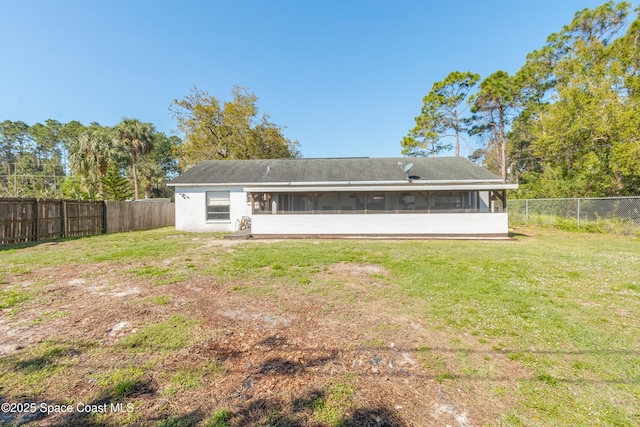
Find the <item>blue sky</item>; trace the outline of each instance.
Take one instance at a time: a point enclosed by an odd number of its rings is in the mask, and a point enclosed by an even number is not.
[[[605,1],[576,0],[322,1],[171,1],[155,0],[67,1],[1,0],[0,5],[0,120],[22,120],[30,125],[50,118],[65,122],[73,120],[113,125],[125,117],[135,117],[153,123],[158,130],[170,133],[177,127],[167,108],[173,99],[185,97],[194,85],[223,100],[229,99],[233,84],[250,88],[260,99],[257,106],[277,124],[286,127],[285,136],[299,141],[304,157],[400,156],[400,140],[413,125],[423,97],[435,81],[442,80],[451,70],[473,71],[485,76],[500,69],[513,73],[523,64],[527,53],[542,46],[547,36],[570,22],[577,10],[596,7]],[[461,149],[467,155],[474,149],[472,140]]]

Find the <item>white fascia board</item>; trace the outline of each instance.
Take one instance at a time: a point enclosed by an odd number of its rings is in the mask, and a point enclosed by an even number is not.
[[[282,193],[305,192],[356,192],[375,191],[386,192],[390,191],[394,192],[425,191],[477,191],[500,190],[512,190],[518,188],[518,184],[506,184],[488,184],[446,185],[419,185],[387,186],[360,186],[356,185],[346,186],[294,186],[262,187],[244,187],[244,192]]]
[[[405,180],[383,181],[340,181],[318,182],[289,182],[245,183],[170,183],[166,186],[183,187],[208,186],[231,187],[245,187],[249,186],[270,187],[284,188],[295,187],[312,187],[329,186],[333,187],[338,186],[385,186],[394,185],[406,187],[425,186],[430,186],[443,184],[454,185],[458,185],[480,183],[497,183],[503,185],[516,185],[516,189],[518,184],[506,184],[500,179],[495,179],[491,180],[457,180],[453,181],[449,180],[422,180],[409,181]]]

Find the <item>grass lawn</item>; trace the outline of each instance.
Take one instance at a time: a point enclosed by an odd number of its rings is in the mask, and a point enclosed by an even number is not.
[[[517,228],[514,241],[365,241],[361,240],[223,241],[220,235],[183,233],[170,229],[109,235],[0,249],[0,403],[46,402],[51,405],[72,405],[71,413],[0,413],[0,424],[62,425],[235,426],[445,425],[458,426],[495,425],[516,426],[581,425],[640,426],[640,242],[637,237],[576,233],[537,228]],[[79,411],[77,405],[121,405],[122,411]]]

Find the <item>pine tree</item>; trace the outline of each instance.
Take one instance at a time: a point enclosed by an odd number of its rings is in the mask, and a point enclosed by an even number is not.
[[[115,163],[112,162],[108,164],[106,175],[101,180],[103,187],[103,196],[105,200],[126,200],[131,198],[133,194],[130,181],[121,175],[119,169]]]

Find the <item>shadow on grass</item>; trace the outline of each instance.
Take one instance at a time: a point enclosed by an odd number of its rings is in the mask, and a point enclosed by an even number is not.
[[[264,360],[258,367],[258,373],[265,375],[289,375],[299,373],[310,367],[315,367],[322,366],[337,359],[338,355],[337,351],[331,351],[326,355],[315,357],[305,358],[304,363],[299,361],[294,361],[280,357],[275,357]]]
[[[0,245],[0,252],[9,250],[18,249],[25,249],[34,247],[39,246],[53,246],[65,242],[78,240],[90,237],[101,236],[106,236],[106,234],[95,234],[97,235],[83,236],[69,237],[52,239],[35,241],[23,242],[16,243],[12,244]]]
[[[403,427],[407,425],[392,411],[385,408],[377,407],[379,408],[363,409],[359,409],[355,411],[349,416],[342,420],[343,424],[347,426],[370,427]]]
[[[36,399],[32,398],[27,402],[13,399],[8,399],[0,395],[0,404],[15,404],[11,411],[0,411],[0,426],[16,426],[25,425],[35,422],[43,422],[50,427],[83,426],[95,426],[110,427],[120,426],[124,423],[118,418],[126,416],[129,411],[135,411],[135,408],[126,407],[128,402],[145,395],[155,395],[157,389],[152,382],[143,380],[134,383],[126,396],[118,396],[112,393],[104,393],[93,401],[72,403],[48,399],[42,396]],[[160,425],[173,426],[194,425],[203,419],[203,414],[189,414],[178,417],[186,419],[197,419],[190,424],[180,423],[158,424]],[[23,406],[37,401],[33,407]],[[112,414],[108,419],[102,416]],[[59,408],[70,408],[63,410]]]
[[[48,398],[45,394],[35,396],[10,399],[0,393],[0,404],[14,405],[4,409],[0,413],[0,425],[14,426],[30,424],[36,422],[43,422],[48,426],[54,427],[71,426],[117,426],[122,425],[122,421],[107,419],[103,419],[103,415],[118,412],[124,416],[134,408],[127,408],[127,402],[131,402],[138,397],[146,395],[155,395],[157,386],[152,382],[147,380],[133,381],[126,389],[118,391],[114,388],[101,394],[91,401],[63,401]],[[71,358],[79,355],[92,346],[74,346],[51,343],[51,347],[30,357],[24,353],[6,357],[0,359],[4,364],[15,372],[30,378],[37,378],[41,381],[47,382],[51,375],[59,374],[67,362],[71,363]],[[0,391],[4,391],[1,383]],[[114,418],[119,418],[117,413]]]
[[[406,425],[394,411],[383,407],[369,408],[347,409],[345,414],[339,415],[329,419],[314,417],[314,407],[317,402],[326,398],[326,392],[322,390],[312,389],[307,391],[305,395],[288,403],[284,404],[275,400],[262,398],[253,400],[231,414],[232,424],[241,426],[256,425],[267,425],[275,427],[299,427],[313,425],[324,426],[383,427],[405,427]]]
[[[15,370],[21,373],[26,374],[34,373],[45,369],[52,366],[56,366],[58,359],[70,353],[61,348],[53,348],[53,349],[46,351],[43,355],[24,360],[14,362]],[[77,350],[73,349],[74,354],[80,354]]]
[[[236,426],[267,425],[274,427],[299,427],[312,425],[323,426],[338,426],[405,427],[406,425],[393,410],[381,407],[352,409],[332,420],[315,419],[313,413],[314,402],[326,397],[324,391],[311,389],[302,397],[291,402],[283,403],[274,399],[261,398],[252,400],[229,414],[228,421],[206,424],[221,427],[232,425]],[[112,395],[106,395],[81,405],[90,408],[101,408],[96,412],[78,410],[77,405],[72,405],[73,412],[61,416],[38,411],[31,413],[14,414],[10,413],[0,413],[0,425],[17,426],[36,422],[43,423],[50,427],[84,426],[89,427],[114,427],[122,425],[127,409],[126,403],[118,407],[118,400]],[[138,421],[145,425],[153,425],[159,427],[194,427],[201,424],[207,417],[202,410],[198,409],[184,414],[163,415]],[[126,398],[133,400],[154,389],[148,383],[140,382],[134,393]],[[47,406],[68,405],[63,402],[47,401]],[[0,396],[0,404],[10,401]],[[102,414],[111,415],[106,418]]]
[[[157,420],[155,425],[158,427],[190,427],[198,425],[205,417],[204,413],[200,410],[196,410],[186,414],[170,416],[170,417]]]
[[[337,349],[289,345],[290,340],[274,334],[259,342],[259,346],[299,354],[300,358],[291,360],[285,357],[268,357],[246,371],[242,368],[242,380],[238,381],[235,392],[228,396],[233,407],[228,416],[213,424],[212,411],[217,408],[204,406],[182,414],[179,408],[169,407],[158,412],[145,412],[146,417],[131,421],[132,425],[150,425],[168,427],[187,427],[199,425],[234,426],[247,425],[292,426],[374,426],[403,427],[407,425],[396,409],[378,404],[351,406],[351,396],[339,397],[339,391],[330,387],[320,389],[313,386],[298,390],[294,396],[285,397],[255,396],[256,384],[266,378],[277,376],[293,379],[309,368],[342,362]],[[640,352],[625,349],[565,350],[534,351],[519,349],[476,350],[439,347],[417,349],[408,347],[382,348],[378,346],[361,346],[356,356],[364,361],[363,371],[353,373],[364,380],[379,381],[380,374],[372,373],[370,368],[375,366],[388,377],[405,377],[409,375],[420,381],[426,380],[471,382],[475,381],[494,382],[535,381],[553,386],[564,383],[575,384],[585,383],[634,385],[640,383],[640,378],[560,378],[540,373],[529,376],[462,375],[452,372],[436,375],[427,369],[420,369],[415,372],[407,372],[397,367],[407,353],[418,359],[426,353],[458,353],[507,356],[511,354],[576,355],[615,355],[640,357]],[[0,414],[0,425],[20,425],[32,422],[43,422],[53,427],[72,426],[101,426],[110,427],[124,424],[126,414],[106,414],[76,411],[74,405],[74,412],[69,414],[48,415],[44,413],[22,414]],[[108,390],[86,405],[112,409],[111,404],[141,400],[157,397],[157,384],[149,380],[136,381],[124,395]],[[36,357],[13,362],[15,369],[27,372],[45,369],[52,364],[58,363],[58,359],[78,350],[71,348],[51,348]],[[221,361],[237,359],[235,366],[248,366],[243,360],[248,353],[214,343],[203,344],[202,353]],[[314,369],[314,376],[325,376],[329,379],[320,383],[327,383],[336,380],[335,374]],[[332,408],[329,402],[347,403],[338,411],[322,411],[322,405]],[[64,402],[52,402],[39,395],[40,400],[55,405]],[[0,395],[0,403],[11,402]]]
[[[58,367],[61,359],[70,358],[80,355],[86,349],[91,347],[90,345],[84,346],[82,344],[78,346],[50,343],[51,348],[47,348],[41,353],[25,358],[25,353],[20,353],[2,358],[0,360],[13,367],[13,370],[24,375],[35,374],[47,370]]]
[[[134,382],[128,390],[126,395],[119,395],[113,392],[102,393],[98,398],[88,402],[76,403],[73,407],[73,411],[46,424],[52,427],[77,426],[100,426],[104,427],[119,426],[123,424],[121,417],[126,417],[129,412],[135,413],[135,407],[128,407],[127,403],[144,396],[155,396],[157,387],[152,381],[143,379]],[[184,424],[165,424],[168,426]],[[203,418],[201,416],[197,422]]]
[[[360,356],[366,365],[378,368],[378,372],[383,372],[389,376],[405,376],[410,375],[424,379],[443,380],[442,374],[410,373],[397,366],[396,359],[402,361],[403,354],[412,354],[418,359],[426,352],[434,354],[445,353],[458,354],[463,352],[469,355],[473,354],[486,356],[495,355],[519,357],[523,355],[534,356],[548,356],[569,357],[592,356],[607,357],[616,356],[640,359],[640,351],[627,349],[560,350],[536,350],[511,348],[497,349],[466,349],[439,347],[422,348],[382,348],[375,346],[359,346]],[[245,381],[244,388],[255,379],[265,376],[291,376],[301,374],[308,368],[319,367],[332,362],[341,364],[339,349],[327,349],[287,345],[286,350],[289,354],[295,352],[302,355],[299,359],[272,357],[262,361],[253,371]],[[618,384],[635,385],[640,384],[640,378],[632,377],[618,378],[607,376],[607,378],[553,378],[553,383],[598,384]],[[525,377],[478,375],[460,375],[448,372],[445,379],[454,379],[474,381],[495,381],[493,382],[540,380],[536,375]],[[210,348],[215,354],[217,359],[221,361],[245,358],[245,351],[214,345]],[[272,336],[264,339],[258,345],[272,350],[285,345],[287,340],[279,336]],[[357,375],[377,377],[378,373],[361,372]],[[392,369],[388,363],[391,362]]]

